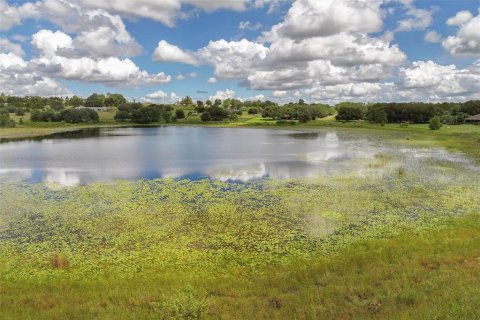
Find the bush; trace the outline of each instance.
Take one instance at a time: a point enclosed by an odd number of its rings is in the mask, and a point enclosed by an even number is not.
[[[23,108],[16,108],[15,111],[15,115],[18,116],[24,116],[25,114],[25,112]]]
[[[298,117],[299,122],[302,123],[306,123],[312,119],[310,115],[306,113],[301,113]]]
[[[122,103],[118,108],[119,111],[124,111],[130,114],[132,114],[134,111],[142,108],[142,104],[140,103]]]
[[[97,112],[93,110],[83,108],[85,109],[72,109],[64,110],[59,113],[55,113],[51,111],[43,111],[45,112],[38,111],[34,111],[31,116],[31,122],[57,122],[64,121],[70,123],[95,122],[99,122],[99,117]]]
[[[228,116],[229,121],[237,121],[238,119],[238,115],[235,113],[233,113]]]
[[[97,112],[91,109],[84,108],[80,109],[70,109],[62,111],[56,118],[54,115],[54,121],[64,121],[68,123],[72,123],[95,122],[99,122],[99,116]]]
[[[162,116],[161,110],[158,108],[153,106],[149,106],[147,107],[141,108],[133,111],[132,116],[132,121],[136,123],[145,124],[151,123],[154,122],[158,122],[161,120]],[[167,119],[170,120],[170,114]]]
[[[184,110],[180,109],[177,109],[175,113],[176,118],[179,119],[184,119],[185,117],[185,115]]]
[[[221,121],[226,120],[229,116],[229,112],[223,108],[217,105],[213,105],[208,111],[209,115],[210,114],[212,122],[213,121]]]
[[[124,121],[131,120],[131,114],[128,112],[123,110],[119,110],[114,117],[115,122],[116,121],[120,121],[120,122]]]
[[[31,116],[31,121],[34,122],[53,122],[60,121],[54,112],[50,111],[34,111]]]
[[[248,110],[248,114],[251,115],[259,114],[260,113],[258,108],[249,108]]]
[[[0,116],[0,127],[3,128],[10,128],[15,127],[15,123],[14,120],[10,119],[10,118],[9,114],[1,113]]]
[[[172,117],[170,113],[171,112],[165,111],[162,113],[161,114],[161,118],[163,118],[163,120],[167,123],[169,123],[171,121]]]
[[[438,130],[442,127],[442,123],[441,122],[440,117],[436,116],[430,120],[429,126],[430,130]]]
[[[201,120],[204,122],[211,121],[211,114],[209,112],[205,112],[201,114]]]

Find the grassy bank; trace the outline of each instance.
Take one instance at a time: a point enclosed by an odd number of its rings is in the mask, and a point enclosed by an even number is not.
[[[335,258],[329,259],[316,258],[304,263],[266,268],[255,273],[238,271],[226,275],[198,274],[181,275],[172,271],[143,274],[127,279],[108,277],[95,280],[74,280],[57,277],[47,282],[41,282],[24,280],[16,283],[3,283],[0,289],[1,319],[90,319],[94,318],[117,319],[327,319],[476,319],[480,317],[480,254],[480,227],[478,215],[449,222],[441,231],[430,230],[417,235],[406,233],[387,240],[374,240],[358,242],[341,251]]]
[[[250,184],[237,184],[206,181],[190,181],[160,180],[89,185],[67,188],[49,185],[0,184],[0,198],[4,199],[0,221],[0,319],[85,319],[98,318],[117,319],[222,318],[227,319],[278,318],[319,319],[376,318],[469,319],[478,317],[480,226],[478,197],[480,186],[467,172],[455,172],[443,180],[428,179],[413,172],[402,175],[393,172],[378,179],[344,177],[309,180],[264,181]]]
[[[10,113],[10,117],[16,122],[16,128],[0,128],[0,140],[13,139],[11,140],[20,139],[24,139],[45,136],[58,133],[88,128],[105,127],[111,127],[122,126],[122,123],[117,123],[113,120],[114,114],[113,112],[100,112],[100,123],[84,124],[70,124],[62,122],[30,122],[30,114],[26,114],[25,116],[16,116]],[[23,123],[24,124],[19,124],[21,118]]]

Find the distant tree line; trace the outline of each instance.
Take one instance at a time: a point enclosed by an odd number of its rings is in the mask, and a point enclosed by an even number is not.
[[[265,107],[262,111],[262,117],[267,118],[271,118],[274,120],[297,120],[302,123],[305,123],[311,120],[315,120],[317,118],[323,118],[335,114],[335,109],[327,105],[317,104],[308,105],[304,104],[289,104],[284,106],[271,106]]]
[[[64,121],[70,123],[93,122],[98,121],[98,115],[93,109],[106,107],[117,111],[114,117],[115,121],[145,124],[159,122],[171,122],[197,115],[203,121],[236,121],[240,115],[246,113],[253,116],[260,115],[264,118],[270,118],[282,124],[290,125],[299,122],[303,123],[336,114],[336,120],[342,121],[365,120],[376,123],[431,123],[433,118],[437,117],[441,124],[462,124],[469,115],[480,114],[480,100],[474,100],[461,103],[373,103],[369,104],[346,102],[338,104],[334,107],[322,104],[307,104],[302,98],[295,103],[291,103],[281,106],[271,101],[247,101],[231,98],[223,100],[219,99],[194,102],[192,98],[187,96],[173,105],[165,105],[130,102],[122,94],[101,94],[93,93],[85,99],[77,96],[67,97],[50,97],[46,98],[33,96],[20,97],[0,95],[0,126],[6,127],[16,124],[10,117],[12,113],[20,117],[30,111],[32,121],[49,121],[53,122]],[[184,109],[190,110],[187,115]]]
[[[463,124],[468,116],[480,113],[480,101],[469,101],[464,103],[378,103],[367,105],[355,103],[343,103],[336,106],[337,112],[336,119],[340,121],[365,120],[376,123],[401,123],[405,122],[414,123],[429,123],[434,117],[438,117],[440,122],[446,124]]]
[[[32,112],[31,117],[31,122],[59,122],[64,121],[68,123],[78,123],[99,122],[99,116],[97,112],[91,109],[83,108],[81,109],[70,109],[64,110],[60,112],[46,111],[36,111]]]
[[[49,97],[47,98],[35,96],[29,96],[21,97],[0,95],[0,110],[6,110],[10,113],[14,113],[18,116],[23,116],[26,112],[43,111],[49,111],[58,112],[66,109],[84,107],[94,108],[109,107],[118,108],[119,105],[126,102],[126,99],[120,94],[108,94],[106,95],[94,93],[85,99],[75,96],[63,98],[64,97]]]

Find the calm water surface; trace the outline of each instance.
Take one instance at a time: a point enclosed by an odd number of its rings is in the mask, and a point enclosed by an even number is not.
[[[379,173],[378,166],[366,165],[379,160],[379,154],[391,154],[396,159],[416,164],[427,161],[448,162],[468,166],[472,165],[467,158],[457,154],[450,154],[442,150],[411,150],[381,142],[378,137],[342,133],[334,131],[317,133],[279,130],[184,127],[165,127],[96,129],[57,135],[39,140],[0,143],[0,181],[19,180],[30,182],[55,182],[65,185],[72,185],[98,181],[107,182],[119,179],[135,180],[168,177],[192,179],[209,178],[225,181],[245,181],[264,178],[292,178],[334,174],[366,174]]]

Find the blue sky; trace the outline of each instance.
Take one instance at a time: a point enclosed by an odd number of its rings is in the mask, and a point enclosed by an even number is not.
[[[149,1],[42,0],[37,2],[0,0],[0,91],[6,94],[25,95],[88,95],[93,92],[119,92],[136,100],[170,102],[186,95],[199,99],[235,97],[242,99],[269,99],[283,103],[301,98],[329,103],[349,100],[360,101],[397,101],[401,100],[456,101],[480,98],[480,32],[479,1],[349,0],[214,0],[174,0],[153,4]]]

